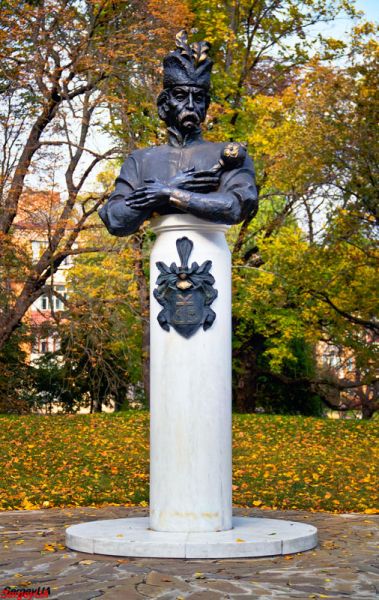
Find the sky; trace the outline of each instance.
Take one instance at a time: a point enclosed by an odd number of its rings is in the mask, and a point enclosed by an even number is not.
[[[349,18],[340,16],[334,21],[327,24],[323,24],[319,32],[331,37],[346,39],[346,34],[350,31],[352,23]],[[357,10],[364,12],[366,20],[373,21],[379,21],[379,0],[355,0],[355,6]],[[314,32],[318,33],[319,27],[315,25]]]
[[[356,7],[360,10],[364,11],[367,16],[369,20],[379,20],[379,4],[378,0],[356,0]]]

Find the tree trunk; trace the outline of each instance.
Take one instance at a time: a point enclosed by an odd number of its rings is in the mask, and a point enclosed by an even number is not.
[[[0,319],[0,350],[1,350],[12,334],[21,324],[21,321],[28,309],[41,294],[40,288],[44,285],[44,281],[39,282],[35,281],[31,283],[30,279],[25,285],[23,291],[17,299],[15,305],[3,314]]]
[[[362,404],[362,419],[369,420],[367,419],[371,419],[375,412],[375,408],[371,405]]]
[[[145,275],[143,267],[143,235],[135,235],[133,238],[132,243],[136,253],[135,272],[138,283],[140,304],[140,312],[142,320],[142,348],[143,374],[142,372],[144,392],[147,403],[149,405],[150,385],[150,331],[149,308],[149,283]]]
[[[52,120],[62,99],[56,92],[56,88],[54,87],[48,100],[43,108],[41,113],[33,124],[25,144],[13,177],[4,210],[0,214],[0,231],[4,233],[8,232],[14,220],[17,211],[18,203],[24,187],[24,180],[27,175],[33,157],[39,146],[41,135]]]
[[[101,413],[102,411],[102,399],[100,395],[96,395],[98,396],[95,399],[94,397],[93,406],[93,413]]]
[[[256,364],[256,358],[254,353],[249,349],[241,354],[237,359],[240,364],[240,368],[234,374],[234,401],[237,412],[244,413],[250,413],[254,412],[256,408],[257,398]]]

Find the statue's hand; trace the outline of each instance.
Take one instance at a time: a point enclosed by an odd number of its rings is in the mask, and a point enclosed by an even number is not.
[[[173,178],[170,182],[170,186],[189,191],[201,193],[208,193],[218,189],[220,181],[220,172],[217,172],[209,170],[199,171],[195,172],[194,168],[191,168],[180,173]]]
[[[174,187],[175,188],[181,188],[183,184],[185,184],[193,175],[195,171],[194,167],[191,167],[191,168],[180,171],[170,180],[170,186]]]
[[[126,200],[127,205],[139,210],[151,209],[155,209],[167,203],[172,191],[171,187],[152,179],[146,179],[145,182],[147,185],[136,189],[135,191],[130,194]]]

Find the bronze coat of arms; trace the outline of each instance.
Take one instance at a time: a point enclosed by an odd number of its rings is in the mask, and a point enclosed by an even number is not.
[[[181,263],[178,267],[174,262],[168,267],[164,262],[158,261],[156,265],[160,272],[156,282],[158,287],[153,291],[154,296],[163,307],[158,316],[158,321],[162,328],[169,332],[171,326],[181,335],[188,339],[202,326],[205,331],[212,325],[217,316],[210,306],[217,296],[218,292],[213,287],[215,280],[210,271],[213,262],[208,260],[199,266],[195,261],[188,267],[188,260],[193,248],[193,242],[186,237],[182,237],[175,242]]]

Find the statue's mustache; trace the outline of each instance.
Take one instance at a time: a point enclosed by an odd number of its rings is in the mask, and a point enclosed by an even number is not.
[[[200,122],[200,118],[197,112],[191,110],[185,109],[179,113],[178,118],[179,122],[183,123],[185,121],[190,121],[194,123],[195,124],[199,124]]]

